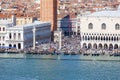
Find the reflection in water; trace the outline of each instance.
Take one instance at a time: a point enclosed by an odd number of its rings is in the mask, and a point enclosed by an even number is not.
[[[0,59],[0,80],[118,80],[118,79],[120,72],[119,68],[120,64],[120,62],[109,62],[111,61],[106,62],[100,61],[81,61],[73,60],[75,61],[69,60],[49,60],[31,59]]]

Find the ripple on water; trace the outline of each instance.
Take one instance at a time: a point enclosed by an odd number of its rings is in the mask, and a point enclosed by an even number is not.
[[[31,78],[30,76],[28,77],[24,76],[20,76],[10,75],[1,75],[0,78],[0,80],[40,80],[37,78]]]
[[[120,71],[119,66],[120,68],[120,62],[113,62],[107,61],[109,62],[99,61],[81,61],[73,60],[75,61],[69,60],[49,60],[31,59],[0,59],[0,80],[119,80]]]

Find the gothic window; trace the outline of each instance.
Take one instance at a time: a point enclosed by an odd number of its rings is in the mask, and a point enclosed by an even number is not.
[[[93,29],[93,25],[94,24],[90,23],[89,22],[88,29]]]
[[[106,24],[104,22],[101,26],[101,29],[104,30],[106,29]]]
[[[115,26],[115,30],[120,30],[120,25],[117,23]]]

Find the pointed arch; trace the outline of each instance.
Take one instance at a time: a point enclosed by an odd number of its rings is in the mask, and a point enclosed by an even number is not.
[[[120,26],[117,22],[115,25],[115,30],[119,30],[120,28]]]
[[[85,43],[83,43],[83,48],[87,48],[87,44]]]
[[[101,29],[105,30],[106,28],[106,24],[104,22],[101,26]]]
[[[96,35],[95,40],[97,40],[97,36]]]
[[[98,40],[100,40],[100,36],[98,36]]]
[[[104,35],[103,39],[105,42],[106,39]]]
[[[111,37],[111,41],[113,41],[113,37]]]
[[[88,49],[91,49],[92,48],[92,44],[90,42],[88,45]]]
[[[87,36],[85,36],[85,40],[87,40]]]
[[[83,35],[83,40],[85,40],[85,37]]]
[[[117,36],[116,40],[118,41],[119,39]]]
[[[91,40],[93,40],[93,37],[91,35]]]
[[[91,23],[88,24],[88,29],[93,29],[93,24]]]
[[[103,40],[102,37],[101,35],[101,40]]]
[[[97,49],[97,44],[95,42],[93,45],[94,50],[95,49]]]
[[[87,40],[91,40],[90,39],[89,35]]]
[[[118,44],[115,44],[114,47],[114,49],[118,49]]]
[[[113,44],[109,44],[109,50],[113,50]]]
[[[111,37],[109,37],[109,42],[111,39]]]
[[[102,44],[100,43],[98,47],[100,48],[98,49],[102,49]]]
[[[106,35],[106,41],[108,41],[108,37]]]
[[[108,45],[106,44],[104,44],[104,49],[108,49]]]
[[[117,40],[115,36],[114,37],[114,41],[116,41]]]

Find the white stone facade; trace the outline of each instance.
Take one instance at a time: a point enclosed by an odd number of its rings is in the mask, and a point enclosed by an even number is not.
[[[111,50],[120,48],[120,16],[114,15],[116,16],[102,16],[102,13],[101,16],[91,15],[93,16],[82,16],[77,19],[80,19],[80,23],[79,21],[78,23],[80,27],[81,35],[81,47],[83,48],[87,48],[102,49],[109,49]],[[110,14],[109,12],[108,14]],[[112,14],[112,11],[111,12]]]
[[[50,32],[51,24],[47,22],[42,23],[44,22],[42,22],[36,21],[36,22],[29,24],[17,26],[13,26],[12,24],[14,23],[8,23],[0,24],[0,30],[1,28],[0,33],[0,45],[1,47],[10,48],[23,49],[31,46],[32,48],[33,44],[33,30],[34,26],[36,30],[35,31],[35,39],[38,44],[40,44],[40,42],[45,41],[50,41],[51,39],[51,30]]]

